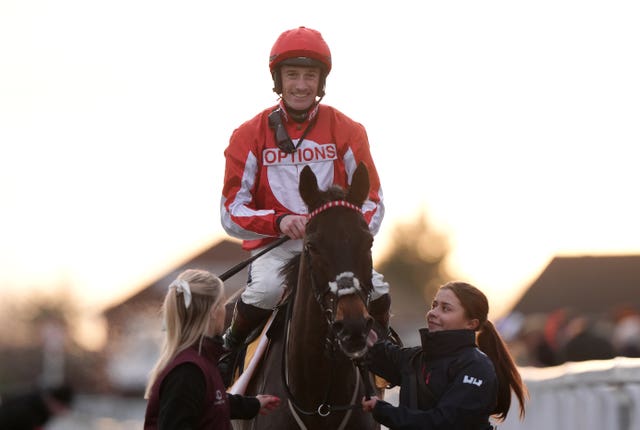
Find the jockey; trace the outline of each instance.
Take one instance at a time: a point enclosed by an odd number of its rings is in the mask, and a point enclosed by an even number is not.
[[[279,95],[279,103],[264,110],[235,130],[225,151],[226,167],[220,210],[222,226],[229,235],[243,240],[243,248],[257,254],[270,243],[285,235],[292,239],[252,262],[246,287],[235,307],[231,325],[224,335],[225,347],[236,352],[254,328],[267,318],[282,296],[284,286],[279,271],[283,263],[301,251],[308,211],[298,192],[299,175],[303,167],[310,166],[318,179],[318,188],[327,189],[332,183],[346,188],[351,182],[353,172],[361,161],[366,164],[370,178],[370,193],[362,209],[372,234],[378,233],[384,214],[383,198],[379,179],[370,151],[365,128],[333,107],[320,103],[325,93],[325,83],[332,66],[330,50],[320,33],[310,28],[300,27],[283,32],[272,47],[269,66],[274,84],[273,91]],[[390,302],[389,286],[375,270],[372,274],[373,290],[368,312],[376,321],[376,331],[384,337],[388,331]],[[225,363],[221,362],[220,369],[231,373],[232,369],[224,369]]]

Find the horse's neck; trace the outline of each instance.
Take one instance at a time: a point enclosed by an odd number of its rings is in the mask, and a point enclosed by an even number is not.
[[[307,285],[298,285],[298,290],[293,304],[292,317],[290,324],[289,350],[290,356],[295,357],[315,358],[313,361],[317,363],[319,357],[323,357],[328,330],[326,319],[322,312],[318,303],[311,291],[311,286]]]
[[[312,286],[304,283],[299,283],[295,299],[293,304],[292,317],[290,324],[288,347],[288,364],[290,375],[298,381],[307,381],[316,380],[323,384],[329,383],[328,377],[339,379],[347,377],[352,371],[352,364],[342,356],[340,351],[331,351],[327,342],[329,329],[326,317],[312,291]]]
[[[290,334],[289,350],[294,356],[320,357],[316,354],[323,352],[328,330],[327,322],[320,305],[317,300],[314,294],[314,287],[310,273],[307,267],[306,255],[302,254],[293,304]]]

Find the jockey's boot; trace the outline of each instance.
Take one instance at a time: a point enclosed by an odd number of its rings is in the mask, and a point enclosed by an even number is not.
[[[223,335],[224,346],[227,351],[218,361],[218,367],[224,383],[226,387],[229,387],[233,381],[234,372],[237,365],[238,358],[248,336],[271,314],[272,310],[268,309],[262,309],[255,306],[245,304],[240,298],[236,303],[233,314],[232,320],[230,325]]]

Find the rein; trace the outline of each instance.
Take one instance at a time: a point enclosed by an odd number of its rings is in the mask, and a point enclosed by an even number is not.
[[[237,264],[223,273],[219,277],[220,280],[225,281],[229,278],[237,273],[252,262],[266,253],[291,239],[287,236],[283,236],[274,242],[269,245],[261,251]]]
[[[333,379],[333,371],[334,366],[330,366],[329,383],[326,388],[323,401],[316,410],[307,410],[300,406],[291,390],[288,380],[287,363],[287,356],[289,332],[290,327],[293,303],[295,299],[296,289],[291,294],[289,301],[286,306],[284,335],[281,362],[281,375],[284,387],[290,403],[295,410],[303,415],[311,416],[316,414],[322,417],[327,417],[332,411],[346,411],[361,408],[361,404],[356,403],[347,405],[333,406],[328,402],[328,399]],[[335,348],[331,347],[331,360],[335,361]],[[356,389],[358,389],[359,381],[359,374],[357,374]],[[333,341],[326,340],[333,346]]]

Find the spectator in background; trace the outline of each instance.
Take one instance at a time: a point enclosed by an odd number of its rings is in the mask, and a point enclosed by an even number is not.
[[[613,344],[618,355],[628,357],[640,357],[640,313],[635,309],[629,306],[624,306],[616,309],[613,317],[614,325],[612,337]]]
[[[544,330],[547,318],[547,314],[533,314],[525,316],[518,338],[519,342],[524,346],[524,350],[514,357],[518,365],[525,366],[544,367],[553,366],[559,363],[556,351],[550,345],[544,335]]]
[[[4,397],[0,403],[0,429],[5,430],[31,430],[40,429],[53,418],[69,412],[73,400],[74,394],[72,388],[68,385],[64,384],[59,386],[45,389],[37,389],[30,392]]]
[[[524,319],[517,340],[511,343],[524,345],[523,350],[515,349],[518,354],[515,357],[517,364],[523,366],[546,367],[561,364],[560,350],[564,342],[564,328],[567,312],[565,309],[558,309],[548,314],[544,313],[536,313],[527,315]]]
[[[559,308],[549,313],[547,317],[543,331],[544,331],[544,338],[546,343],[552,351],[559,352],[564,343],[564,330],[567,323],[573,316],[573,312],[566,308]]]
[[[592,360],[604,360],[614,358],[616,355],[612,343],[605,337],[599,333],[595,322],[587,317],[578,315],[572,318],[568,321],[564,330],[564,337],[565,341],[560,350],[563,361],[570,361],[574,362]]]

